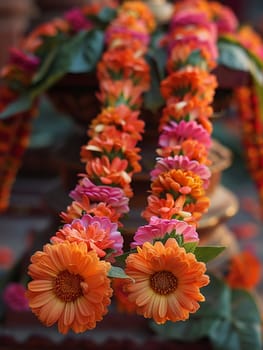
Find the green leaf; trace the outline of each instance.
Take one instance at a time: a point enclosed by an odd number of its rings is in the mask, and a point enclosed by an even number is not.
[[[57,54],[58,48],[57,46],[50,51],[48,51],[48,54],[42,62],[40,67],[38,71],[37,71],[32,80],[32,84],[37,83],[43,79],[47,74],[53,61],[55,60]]]
[[[164,105],[164,100],[160,92],[160,85],[161,79],[159,71],[159,67],[156,60],[152,57],[148,55],[147,59],[150,66],[151,82],[150,88],[144,95],[144,108],[151,111],[155,113],[160,107]]]
[[[82,44],[86,33],[84,32],[80,32],[75,36],[59,43],[59,47],[55,50],[54,57],[53,57],[45,72],[45,75],[31,86],[30,91],[30,95],[34,97],[39,95],[53,85],[67,73],[71,64],[73,58],[75,54],[79,48]]]
[[[30,109],[32,105],[33,101],[33,99],[28,95],[21,95],[19,98],[7,106],[7,108],[0,113],[0,119],[5,119],[10,117],[18,113],[24,112]]]
[[[129,279],[134,280],[126,274],[122,268],[115,266],[111,266],[111,268],[108,274],[108,277],[112,278],[116,278]]]
[[[194,254],[195,254],[197,260],[200,261],[207,263],[208,262],[218,256],[221,252],[225,250],[225,247],[219,246],[198,246],[200,247],[196,247]]]
[[[102,22],[107,24],[111,22],[116,17],[117,11],[116,9],[109,7],[103,7],[103,8],[96,17]]]
[[[183,244],[183,246],[185,249],[188,254],[189,252],[194,253],[197,246],[197,242],[187,242]]]
[[[131,250],[122,254],[118,256],[116,256],[114,257],[117,262],[121,264],[124,264],[126,259],[129,255],[129,254],[136,253],[137,253],[137,249],[131,249]]]
[[[72,61],[68,71],[71,73],[78,73],[89,72],[93,70],[96,66],[101,57],[103,51],[104,45],[104,36],[103,32],[97,29],[93,29],[88,32],[84,33],[84,36],[81,44],[76,50],[72,58]]]
[[[225,37],[221,37],[218,42],[219,55],[218,64],[224,65],[231,69],[249,72],[252,76],[257,82],[258,84],[263,85],[263,63],[247,49],[241,45],[238,41]]]

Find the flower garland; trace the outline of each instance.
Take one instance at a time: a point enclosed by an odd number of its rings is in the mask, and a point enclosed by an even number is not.
[[[262,169],[263,161],[263,137],[262,104],[260,94],[257,90],[256,82],[252,82],[251,86],[246,86],[240,87],[235,90],[235,100],[240,118],[242,129],[242,140],[244,147],[244,153],[248,169],[254,182],[255,182],[258,193],[261,206],[261,216],[263,212],[263,173]],[[263,42],[259,35],[250,27],[244,26],[236,33],[236,37],[241,44],[253,53],[256,57],[263,58]]]
[[[63,18],[57,18],[47,23],[41,24],[26,37],[22,42],[19,48],[11,48],[8,62],[3,68],[1,72],[1,77],[5,85],[1,89],[0,113],[5,111],[10,106],[18,100],[21,94],[22,96],[19,107],[22,112],[14,113],[9,117],[0,121],[0,163],[1,167],[0,180],[0,213],[8,209],[12,187],[22,162],[22,158],[30,140],[32,125],[32,119],[37,115],[38,105],[38,95],[32,95],[27,101],[23,100],[23,95],[32,89],[32,86],[42,83],[38,70],[43,66],[45,67],[45,54],[54,48],[57,42],[56,40],[63,42],[64,38],[69,38],[82,31],[89,32],[95,25],[95,19],[101,9],[101,5],[96,4],[83,6],[81,9],[74,9],[65,13]],[[112,7],[116,6],[113,1]]]
[[[28,285],[29,306],[42,322],[48,326],[57,322],[60,333],[66,333],[71,329],[77,333],[94,328],[106,313],[112,294],[108,272],[113,269],[108,261],[114,261],[114,256],[122,253],[123,238],[118,230],[119,218],[128,211],[128,200],[132,195],[130,184],[132,175],[140,169],[137,143],[140,139],[145,124],[138,119],[138,113],[142,100],[141,95],[149,86],[149,69],[143,57],[149,42],[149,34],[154,28],[154,19],[146,6],[140,2],[127,2],[119,8],[118,15],[105,32],[107,50],[98,65],[98,74],[100,82],[100,91],[99,95],[103,108],[101,112],[92,123],[88,133],[91,138],[81,149],[81,158],[84,163],[86,172],[70,195],[74,201],[61,216],[66,223],[51,239],[52,244],[45,245],[42,252],[37,252],[32,256],[29,271],[32,280]],[[52,308],[57,302],[60,307]],[[42,270],[45,264],[47,273]]]
[[[178,3],[171,21],[170,30],[164,41],[168,49],[167,71],[168,75],[161,83],[161,92],[166,102],[160,121],[160,132],[158,153],[161,157],[157,159],[156,167],[151,173],[151,193],[148,199],[148,206],[142,215],[148,220],[154,215],[167,219],[180,219],[196,226],[199,220],[209,207],[209,198],[205,195],[209,184],[210,172],[208,168],[210,162],[208,155],[211,142],[212,125],[209,119],[213,112],[211,105],[217,84],[215,77],[208,71],[216,66],[217,53],[216,42],[216,25],[212,23],[209,4],[201,1],[195,3]],[[191,62],[195,55],[195,61]]]
[[[135,284],[128,281],[115,283],[115,287],[120,309],[126,309],[130,312],[136,312],[147,318],[152,318],[157,324],[163,324],[168,320],[175,321],[188,319],[190,313],[196,312],[199,307],[199,302],[204,301],[204,297],[199,290],[210,282],[205,272],[206,268],[204,264],[196,259],[195,255],[189,252],[183,244],[190,244],[197,245],[199,238],[194,228],[202,215],[208,208],[209,200],[205,195],[205,189],[208,185],[210,172],[206,165],[209,164],[208,155],[208,150],[211,143],[210,136],[212,128],[207,118],[212,114],[212,109],[209,105],[212,101],[216,84],[215,77],[206,71],[207,67],[214,67],[216,63],[216,54],[212,59],[210,52],[216,53],[216,41],[215,28],[207,14],[192,3],[185,6],[183,2],[177,4],[171,22],[170,32],[164,42],[169,43],[167,67],[168,76],[161,83],[161,91],[166,103],[160,123],[160,132],[158,153],[161,157],[157,159],[155,167],[151,173],[151,193],[148,199],[148,205],[142,214],[149,224],[141,227],[136,231],[131,247],[137,247],[137,253],[130,254],[126,260],[126,274],[133,278]],[[190,55],[197,50],[199,58],[197,66],[191,64]],[[191,40],[193,51],[187,49]],[[120,288],[120,284],[124,284],[125,294]],[[207,40],[203,39],[205,32]],[[202,40],[198,37],[202,33]],[[186,30],[190,27],[190,33]],[[188,294],[188,290],[193,291]]]
[[[108,311],[117,278],[122,277],[122,292],[129,304],[130,309],[160,324],[188,319],[191,313],[196,312],[205,299],[200,289],[209,283],[209,278],[206,274],[205,250],[198,247],[199,238],[196,229],[198,222],[209,206],[209,199],[206,194],[210,178],[208,153],[211,142],[212,125],[209,118],[213,112],[211,105],[217,84],[214,76],[210,72],[216,65],[216,25],[212,22],[216,11],[205,0],[180,2],[176,5],[169,32],[163,43],[168,48],[167,76],[161,83],[161,93],[166,102],[160,122],[159,157],[151,174],[151,193],[148,199],[148,205],[142,214],[149,224],[137,228],[130,252],[122,254],[123,238],[119,230],[122,216],[129,211],[128,203],[133,194],[131,183],[133,174],[141,170],[138,144],[145,125],[138,117],[142,102],[142,95],[150,86],[149,68],[144,58],[149,42],[149,35],[155,27],[154,20],[146,5],[139,1],[127,1],[118,8],[117,16],[105,31],[106,51],[97,66],[100,89],[98,96],[103,108],[88,129],[89,140],[81,149],[81,159],[85,165],[85,173],[80,175],[80,180],[70,195],[72,203],[61,215],[64,224],[51,239],[51,244],[44,245],[43,250],[33,254],[29,268],[30,281],[28,285],[27,296],[30,308],[47,327],[57,323],[59,331],[65,335],[70,329],[77,333],[93,329]],[[75,30],[88,25],[86,21],[73,22]],[[124,271],[112,264],[122,260],[125,264]],[[59,29],[66,23],[57,22]]]
[[[0,121],[0,195],[0,212],[4,212],[8,208],[10,200],[10,194],[19,169],[21,165],[24,153],[28,146],[31,132],[33,118],[37,115],[37,110],[36,105],[29,110],[29,111],[17,114],[9,118]],[[11,103],[17,96],[13,91],[3,85],[0,89],[0,110],[3,110],[7,104]]]

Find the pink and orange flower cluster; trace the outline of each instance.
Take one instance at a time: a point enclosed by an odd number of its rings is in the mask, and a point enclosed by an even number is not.
[[[151,174],[151,193],[148,199],[148,205],[143,214],[148,221],[153,214],[166,219],[178,218],[196,226],[199,220],[209,207],[209,198],[205,195],[209,184],[210,172],[208,166],[210,164],[209,153],[211,142],[212,125],[209,119],[213,112],[211,105],[217,85],[215,76],[210,73],[210,69],[216,66],[217,52],[216,42],[217,38],[217,29],[216,24],[212,22],[213,12],[209,5],[202,1],[198,1],[194,4],[188,1],[179,4],[171,20],[170,30],[164,41],[167,46],[168,52],[167,69],[168,75],[161,83],[161,92],[166,102],[160,121],[159,147],[157,151],[161,157],[157,159],[155,168]],[[194,54],[198,54],[195,65],[190,61]],[[188,49],[191,41],[191,50]]]
[[[117,15],[105,32],[106,50],[97,66],[99,89],[98,97],[102,106],[101,111],[88,128],[89,141],[81,148],[81,159],[86,169],[75,188],[70,194],[73,201],[61,215],[64,224],[51,239],[51,244],[47,244],[32,256],[29,268],[30,281],[28,285],[27,296],[31,310],[47,327],[57,323],[59,331],[65,334],[71,329],[77,333],[93,329],[107,312],[114,290],[121,307],[153,319],[157,324],[188,319],[191,313],[196,312],[205,298],[200,289],[209,283],[205,263],[197,259],[194,252],[199,240],[196,228],[201,217],[208,210],[209,200],[206,194],[209,184],[210,172],[208,167],[212,128],[209,118],[213,112],[211,105],[217,83],[215,77],[209,72],[216,66],[217,51],[216,47],[217,29],[214,17],[219,18],[219,10],[203,0],[192,1],[188,0],[176,4],[169,32],[163,43],[168,49],[167,76],[161,83],[161,92],[166,102],[160,122],[160,136],[156,164],[151,173],[151,188],[147,206],[142,214],[147,223],[136,230],[130,252],[123,254],[123,238],[120,231],[122,218],[129,210],[129,200],[133,195],[132,176],[141,170],[138,143],[142,138],[145,123],[138,118],[144,94],[150,87],[150,70],[145,57],[150,41],[150,34],[155,28],[154,18],[146,5],[139,1],[127,1],[118,8]],[[67,16],[73,32],[91,25],[77,12]],[[113,265],[124,258],[125,266],[124,271]],[[225,29],[231,20],[219,21]]]
[[[153,17],[146,6],[140,2],[128,2],[119,8],[117,18],[112,21],[105,34],[107,49],[98,65],[98,76],[100,83],[99,99],[102,105],[101,113],[94,119],[88,131],[89,141],[81,148],[81,158],[85,165],[85,172],[70,195],[74,201],[61,216],[65,223],[51,239],[52,244],[45,245],[42,252],[35,252],[28,272],[32,279],[28,286],[29,307],[47,327],[58,321],[59,332],[66,333],[71,329],[78,333],[95,327],[97,322],[106,314],[112,292],[109,274],[114,256],[122,254],[123,238],[118,228],[122,216],[129,211],[128,202],[133,193],[130,185],[133,174],[141,169],[139,162],[139,149],[136,145],[142,137],[144,122],[138,119],[143,94],[150,85],[149,68],[143,56],[146,51],[154,21]]]

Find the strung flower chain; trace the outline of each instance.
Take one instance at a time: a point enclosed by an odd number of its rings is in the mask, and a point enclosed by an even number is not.
[[[205,195],[209,184],[210,172],[208,166],[210,162],[208,157],[211,144],[212,125],[209,119],[213,112],[211,105],[217,84],[214,76],[208,71],[216,66],[217,50],[216,44],[217,36],[216,26],[212,21],[209,6],[203,0],[189,6],[189,2],[183,3],[178,3],[170,24],[170,30],[163,42],[167,44],[168,52],[167,70],[168,75],[161,83],[161,92],[166,102],[160,122],[160,128],[159,147],[157,151],[160,156],[157,160],[155,168],[151,173],[151,194],[148,198],[148,206],[142,215],[148,220],[154,215],[166,219],[175,219],[184,220],[195,227],[203,214],[207,211],[209,204],[209,198]]]
[[[4,111],[6,107],[16,101],[21,93],[25,93],[31,85],[36,77],[38,70],[43,62],[43,53],[47,49],[46,44],[51,38],[65,37],[69,38],[77,33],[81,31],[88,31],[95,26],[90,18],[98,14],[101,8],[99,5],[87,5],[80,9],[75,9],[67,12],[63,18],[56,18],[49,22],[40,25],[27,36],[22,42],[20,48],[11,48],[8,62],[3,68],[1,72],[1,77],[6,85],[1,88],[0,112]],[[38,103],[38,99],[34,97],[32,105],[28,110],[15,114],[8,118],[1,120],[0,125],[0,163],[1,167],[0,178],[0,212],[7,210],[10,202],[10,194],[18,171],[21,165],[24,153],[28,146],[32,128],[32,119],[37,116]]]
[[[21,165],[24,153],[28,146],[32,127],[32,121],[37,113],[37,109],[35,105],[29,111],[17,114],[9,118],[0,121],[0,195],[0,212],[6,211],[9,205],[11,192],[14,183],[19,169]],[[14,92],[7,87],[3,86],[0,90],[0,109],[3,110],[7,104],[8,104],[16,98]]]
[[[144,129],[144,123],[138,119],[143,93],[148,89],[150,80],[149,69],[143,56],[146,52],[149,41],[149,34],[154,28],[154,19],[148,9],[142,2],[125,2],[118,10],[118,15],[106,30],[105,35],[107,49],[98,65],[97,69],[100,86],[99,98],[103,106],[101,112],[93,121],[88,131],[90,139],[81,149],[81,158],[85,165],[85,171],[76,187],[70,194],[73,202],[61,216],[65,224],[51,239],[52,244],[46,244],[41,252],[34,253],[28,270],[32,280],[28,285],[27,295],[31,309],[47,327],[57,322],[60,333],[66,333],[71,329],[77,333],[94,328],[106,313],[112,292],[108,276],[114,256],[122,253],[123,238],[118,230],[119,220],[123,214],[129,211],[128,202],[133,193],[130,186],[132,175],[140,170],[139,159],[139,150],[136,146]],[[43,265],[47,273],[43,274]]]
[[[209,182],[208,157],[212,128],[208,118],[212,113],[211,105],[217,81],[208,71],[215,66],[216,52],[216,28],[213,24],[208,2],[200,1],[179,3],[171,23],[171,30],[167,38],[167,47],[170,43],[167,67],[168,77],[161,83],[161,90],[166,104],[160,125],[159,158],[151,174],[152,183],[149,204],[143,214],[150,224],[138,228],[129,253],[121,256],[123,239],[118,229],[122,215],[128,211],[128,200],[133,195],[130,184],[133,173],[140,171],[138,142],[141,138],[144,125],[138,118],[138,112],[142,102],[142,95],[149,86],[149,69],[143,58],[149,42],[149,34],[154,28],[153,18],[144,3],[129,0],[119,7],[117,16],[105,32],[106,51],[98,65],[98,76],[100,84],[99,98],[104,108],[91,124],[88,133],[90,140],[81,148],[81,158],[85,165],[85,171],[76,187],[70,194],[74,201],[61,216],[65,223],[51,239],[52,244],[45,245],[43,251],[35,253],[32,257],[29,273],[33,280],[29,283],[27,294],[32,311],[48,326],[58,322],[59,332],[66,333],[71,329],[77,333],[94,328],[106,313],[113,292],[109,276],[113,278],[113,286],[115,290],[119,275],[111,264],[122,257],[126,266],[121,291],[129,304],[129,309],[160,324],[170,321],[186,320],[190,313],[196,312],[204,298],[199,289],[210,283],[205,264],[200,257],[197,261],[195,254],[199,240],[195,227],[199,219],[207,209],[209,202],[204,192]],[[191,51],[183,50],[184,38],[191,39],[191,46],[194,50],[194,60]]]
[[[254,83],[251,84],[253,85],[240,87],[235,90],[235,97],[242,127],[242,142],[244,146],[244,153],[248,169],[257,188],[260,202],[260,215],[263,216],[263,138],[263,130],[262,111],[260,107],[260,97],[258,92]],[[251,28],[247,26],[244,26],[239,29],[235,36],[241,44],[256,56],[263,60],[263,42],[259,35]]]
[[[194,252],[199,240],[195,227],[202,214],[208,209],[209,201],[205,194],[210,178],[208,153],[211,142],[212,125],[208,119],[213,112],[211,105],[217,84],[215,77],[207,71],[216,65],[217,52],[216,47],[216,27],[212,22],[212,16],[209,10],[209,4],[203,1],[177,3],[171,23],[170,31],[164,41],[168,45],[167,77],[161,83],[161,92],[166,102],[160,122],[159,153],[160,157],[151,173],[151,193],[148,199],[148,205],[142,215],[149,223],[136,231],[131,247],[138,251],[130,254],[126,260],[126,274],[133,278],[134,282],[115,282],[116,293],[119,297],[119,308],[140,314],[147,318],[152,318],[157,324],[164,324],[167,320],[174,321],[185,320],[200,307],[199,303],[205,299],[199,290],[209,283],[205,264],[196,259]],[[187,246],[192,246],[192,251],[188,250]],[[191,42],[191,50],[188,49]]]

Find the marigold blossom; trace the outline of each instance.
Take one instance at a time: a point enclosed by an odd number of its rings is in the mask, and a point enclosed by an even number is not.
[[[91,122],[91,124],[88,133],[90,137],[94,136],[98,133],[103,132],[103,131],[107,125],[113,125],[125,132],[131,135],[131,137],[137,140],[141,140],[142,138],[141,134],[143,133],[144,129],[144,121],[139,119],[138,120],[139,111],[133,111],[124,105],[118,105],[120,106],[104,108],[100,114],[95,118]]]
[[[189,160],[188,156],[184,156],[180,155],[180,156],[169,157],[163,158],[157,158],[156,162],[155,167],[150,173],[151,177],[151,181],[153,181],[162,173],[168,171],[172,169],[179,169],[192,171],[194,173],[200,176],[200,177],[204,183],[204,188],[207,188],[211,174],[211,173],[208,167],[200,164],[200,163],[194,160]]]
[[[187,101],[191,99],[195,99],[198,101],[206,101],[208,104],[212,102],[214,95],[215,89],[217,86],[216,78],[211,74],[203,70],[196,67],[192,68],[193,67],[182,70],[173,72],[166,78],[161,82],[161,91],[162,95],[169,103],[176,102],[183,100]]]
[[[157,216],[163,219],[183,219],[188,222],[191,216],[191,213],[185,213],[183,209],[186,199],[184,195],[177,196],[179,197],[174,200],[174,196],[169,192],[165,194],[165,198],[161,198],[157,195],[153,195],[148,196],[147,200],[148,204],[145,209],[142,213],[142,217],[144,217],[149,222],[152,216]]]
[[[108,312],[107,308],[110,303],[110,298],[112,295],[112,290],[110,286],[110,281],[107,275],[111,265],[107,262],[100,260],[94,251],[87,251],[87,246],[84,242],[76,243],[64,242],[53,245],[47,244],[43,247],[43,251],[37,251],[31,258],[31,263],[29,266],[29,274],[33,280],[28,285],[27,296],[30,307],[32,311],[39,319],[43,323],[48,326],[58,323],[58,331],[65,334],[71,329],[76,333],[80,333],[95,327],[97,322],[102,320],[103,316]]]
[[[230,263],[229,270],[227,274],[225,279],[228,285],[229,285],[233,288],[239,288],[252,289],[259,283],[261,276],[261,265],[260,261],[254,254],[247,250],[235,255],[230,259]]]
[[[171,238],[164,244],[159,241],[153,245],[148,242],[144,243],[142,247],[137,247],[137,253],[130,254],[126,260],[126,272],[130,277],[134,279],[134,283],[130,283],[125,287],[128,294],[129,300],[137,305],[137,313],[141,314],[146,318],[152,318],[157,324],[164,324],[167,320],[174,321],[185,320],[189,318],[189,314],[197,311],[200,306],[199,303],[205,300],[204,296],[200,293],[200,288],[206,286],[209,282],[209,277],[205,275],[206,267],[204,263],[197,261],[194,254],[190,253],[186,253],[185,249],[180,247],[175,239]]]

